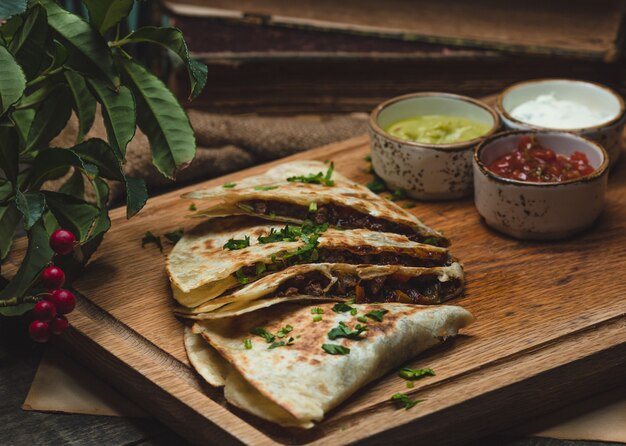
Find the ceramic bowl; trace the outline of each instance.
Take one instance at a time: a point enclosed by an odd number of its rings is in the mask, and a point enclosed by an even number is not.
[[[496,132],[501,125],[497,113],[484,103],[471,98],[452,94],[428,92],[405,95],[391,99],[379,105],[372,111],[369,121],[369,133],[372,152],[372,163],[376,174],[380,176],[390,188],[403,190],[411,197],[424,200],[453,199],[462,197],[472,193],[472,156],[475,146],[486,137]],[[390,135],[384,129],[395,122],[420,115],[447,115],[467,118],[489,126],[490,130],[482,137],[463,142],[451,144],[428,144],[409,141]]]
[[[591,139],[602,145],[608,153],[610,166],[614,164],[621,152],[621,138],[626,118],[624,100],[617,92],[605,86],[591,82],[585,81],[565,79],[540,79],[517,83],[509,87],[498,95],[496,103],[496,108],[506,129],[517,130],[521,129],[532,130],[556,130],[574,133]],[[511,116],[511,112],[520,104],[546,94],[552,94],[557,100],[568,100],[584,104],[594,112],[606,115],[606,121],[596,125],[574,128],[566,128],[546,127],[522,121]]]
[[[539,240],[554,240],[568,237],[590,226],[600,214],[603,208],[608,172],[608,154],[598,143],[571,133],[551,132],[512,131],[498,134],[488,138],[477,147],[473,157],[475,206],[488,225],[499,231],[520,239]],[[495,174],[485,167],[501,156],[511,152],[516,148],[520,137],[529,134],[534,135],[541,145],[568,156],[577,151],[585,153],[591,166],[595,168],[594,172],[586,177],[555,183],[528,182],[504,178]]]

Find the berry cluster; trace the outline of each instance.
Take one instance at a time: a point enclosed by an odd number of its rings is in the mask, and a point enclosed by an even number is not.
[[[48,341],[51,335],[60,335],[69,328],[69,323],[65,315],[73,311],[76,301],[72,292],[62,288],[65,282],[65,274],[62,269],[54,265],[50,265],[44,269],[41,275],[41,285],[49,291],[44,294],[45,298],[35,304],[33,312],[35,319],[29,326],[29,332],[32,339],[37,342],[43,343]],[[55,252],[60,255],[67,255],[73,251],[76,240],[75,236],[69,231],[64,229],[59,229],[52,233],[50,240],[50,245]]]

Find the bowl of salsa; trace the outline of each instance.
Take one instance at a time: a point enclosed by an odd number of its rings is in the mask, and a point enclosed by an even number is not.
[[[382,178],[390,188],[403,190],[413,198],[428,200],[461,198],[472,192],[472,154],[476,145],[485,138],[495,133],[500,128],[500,120],[497,113],[487,105],[472,98],[448,93],[426,92],[400,96],[384,102],[372,111],[369,121],[369,133],[372,152],[372,163],[376,174]]]
[[[569,237],[591,226],[603,209],[607,181],[609,158],[604,148],[594,141],[571,133],[543,131],[513,131],[496,134],[486,139],[476,148],[473,158],[475,206],[487,225],[501,232],[520,239],[553,240]]]

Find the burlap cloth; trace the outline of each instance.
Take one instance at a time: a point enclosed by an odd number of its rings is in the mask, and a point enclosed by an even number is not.
[[[361,134],[366,131],[366,114],[359,114],[328,116],[260,117],[255,115],[237,116],[216,115],[189,109],[188,114],[196,135],[198,150],[195,158],[191,164],[180,171],[177,177],[177,184],[191,183],[223,175],[253,165]],[[136,135],[127,147],[127,159],[124,169],[127,175],[143,177],[152,195],[160,190],[173,187],[174,182],[161,176],[151,163],[150,149],[146,135],[138,129]],[[68,125],[51,143],[56,147],[70,147],[74,145],[78,130],[77,119],[73,115]],[[99,111],[93,127],[86,137],[106,138],[106,133]],[[111,201],[115,202],[124,194],[120,184],[111,184]],[[48,183],[45,188],[56,189],[65,181],[66,177]],[[85,188],[88,196],[92,194],[90,188]]]

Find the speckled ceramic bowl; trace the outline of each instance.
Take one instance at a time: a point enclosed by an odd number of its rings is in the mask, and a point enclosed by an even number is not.
[[[609,156],[609,162],[612,166],[621,154],[621,138],[626,120],[624,100],[617,92],[605,86],[591,82],[578,80],[564,79],[537,79],[518,83],[509,87],[498,95],[496,103],[496,109],[500,115],[505,128],[513,130],[555,130],[574,133],[596,141],[604,147]],[[554,127],[545,127],[522,121],[511,116],[511,112],[519,105],[544,94],[553,94],[556,99],[574,101],[587,105],[590,109],[607,115],[607,120],[601,124],[586,127],[562,129]]]
[[[382,103],[372,111],[369,121],[369,132],[372,151],[372,161],[375,172],[393,189],[402,189],[411,197],[424,200],[453,199],[462,197],[472,193],[472,156],[475,146],[486,137],[496,132],[501,125],[497,113],[485,104],[472,98],[452,94],[431,92],[411,94],[394,98]],[[489,126],[490,130],[484,136],[463,142],[451,144],[428,144],[409,141],[390,135],[384,129],[395,122],[420,115],[447,115],[467,118]]]
[[[477,147],[473,157],[475,205],[479,213],[488,225],[499,231],[520,239],[551,240],[566,238],[590,226],[600,214],[603,208],[608,172],[608,155],[602,147],[593,141],[570,133],[556,132],[544,132],[512,131],[498,134],[488,138]],[[520,136],[534,134],[541,145],[568,156],[577,151],[585,153],[591,166],[597,169],[591,174],[582,178],[556,183],[546,183],[528,182],[504,178],[488,170],[486,166],[502,156],[515,150]]]

